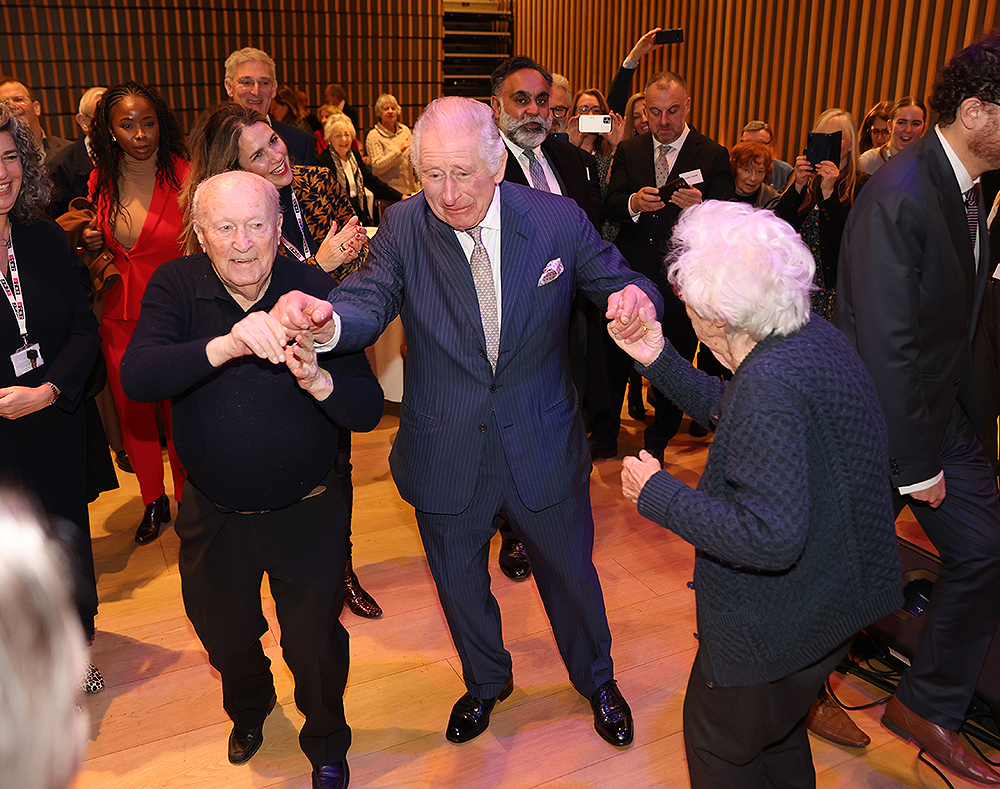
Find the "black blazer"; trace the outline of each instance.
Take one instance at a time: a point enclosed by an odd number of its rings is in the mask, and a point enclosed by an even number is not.
[[[584,151],[565,141],[548,138],[541,144],[541,149],[560,182],[564,195],[574,200],[585,212],[596,229],[600,232],[604,219],[604,207],[600,192],[599,179],[596,160],[591,153]],[[504,180],[531,187],[522,168],[513,155],[508,154]]]
[[[56,191],[48,210],[53,217],[57,217],[68,211],[69,202],[76,196],[88,197],[88,181],[93,165],[86,149],[85,138],[81,136],[77,141],[61,150],[49,160],[48,164]]]
[[[272,119],[271,125],[273,129],[284,141],[294,164],[309,166],[316,166],[316,151],[315,138],[304,130]]]
[[[622,224],[616,243],[632,267],[648,276],[663,287],[662,260],[667,251],[673,228],[681,212],[680,208],[668,202],[660,211],[641,213],[637,222],[632,221],[628,208],[629,197],[643,186],[656,186],[653,159],[653,137],[649,131],[634,138],[623,140],[616,149],[607,196],[608,217]],[[705,199],[732,200],[735,196],[735,183],[727,149],[692,128],[678,154],[669,178],[697,169],[701,171],[703,182],[695,185]]]
[[[973,371],[971,343],[986,283],[991,271],[985,207],[981,210],[978,237],[980,266],[977,274],[962,193],[936,132],[931,131],[881,167],[862,189],[850,213],[842,242],[838,278],[837,323],[859,352],[875,382],[888,425],[891,481],[896,488],[929,480],[943,469],[940,450],[953,407],[958,404],[977,428],[981,411]]]

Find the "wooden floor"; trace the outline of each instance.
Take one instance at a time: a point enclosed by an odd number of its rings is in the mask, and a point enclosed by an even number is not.
[[[399,420],[388,413],[374,432],[354,437],[354,563],[362,580],[386,611],[382,619],[368,622],[345,610],[342,619],[351,636],[352,664],[345,702],[354,740],[349,756],[353,788],[448,788],[638,789],[688,786],[681,730],[682,696],[695,648],[694,595],[688,588],[694,551],[677,537],[641,518],[620,494],[620,460],[597,461],[591,480],[596,530],[595,560],[603,585],[612,633],[616,676],[634,714],[636,740],[628,750],[614,749],[594,732],[589,704],[573,690],[560,660],[533,581],[514,583],[496,570],[496,538],[491,563],[494,591],[503,612],[506,643],[514,658],[515,692],[495,710],[488,733],[460,747],[446,741],[443,733],[452,704],[464,691],[458,659],[450,640],[418,536],[412,509],[399,498],[388,469],[387,457]],[[91,718],[90,743],[75,789],[308,787],[310,766],[296,744],[302,718],[294,705],[292,679],[280,656],[278,628],[266,582],[261,593],[270,628],[263,644],[273,663],[279,704],[266,722],[264,746],[246,766],[231,766],[225,758],[231,724],[221,707],[221,687],[183,611],[177,567],[178,540],[171,527],[151,546],[137,547],[132,538],[143,508],[134,476],[121,474],[122,489],[103,495],[90,509],[101,607],[91,659],[104,672],[106,690],[83,701]],[[916,760],[917,751],[878,725],[880,707],[854,715],[873,740],[867,749],[855,750],[812,739],[819,787],[941,787],[941,780]],[[709,440],[688,437],[686,424],[665,455],[670,468],[685,482],[696,484]],[[835,681],[846,703],[859,703],[879,695],[854,679]],[[641,445],[641,424],[626,419],[620,450],[634,454]]]

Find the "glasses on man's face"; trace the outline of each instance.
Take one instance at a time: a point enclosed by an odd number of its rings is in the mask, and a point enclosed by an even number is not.
[[[246,89],[253,89],[256,84],[261,90],[269,90],[275,83],[275,81],[267,77],[257,79],[250,77],[243,77],[236,80],[238,85]]]
[[[552,116],[558,119],[564,118],[569,110],[569,108],[565,106],[550,105],[549,109]]]
[[[31,104],[31,100],[28,96],[22,95],[18,95],[7,98],[6,100],[14,104],[25,106]]]

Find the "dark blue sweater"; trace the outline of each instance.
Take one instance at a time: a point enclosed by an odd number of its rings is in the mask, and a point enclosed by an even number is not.
[[[700,645],[709,676],[724,687],[768,683],[812,664],[860,629],[897,608],[901,602],[901,585],[887,468],[887,438],[883,415],[868,372],[842,334],[822,318],[813,317],[802,329],[789,335],[765,338],[747,356],[728,385],[693,368],[668,345],[657,361],[640,371],[697,421],[717,427],[698,489],[694,490],[663,471],[648,480],[639,497],[639,513],[670,529],[696,547],[695,584]]]

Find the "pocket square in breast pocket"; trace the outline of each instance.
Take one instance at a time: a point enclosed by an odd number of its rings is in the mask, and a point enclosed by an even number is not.
[[[553,281],[561,275],[564,269],[560,258],[557,258],[547,263],[537,284],[538,288]]]

